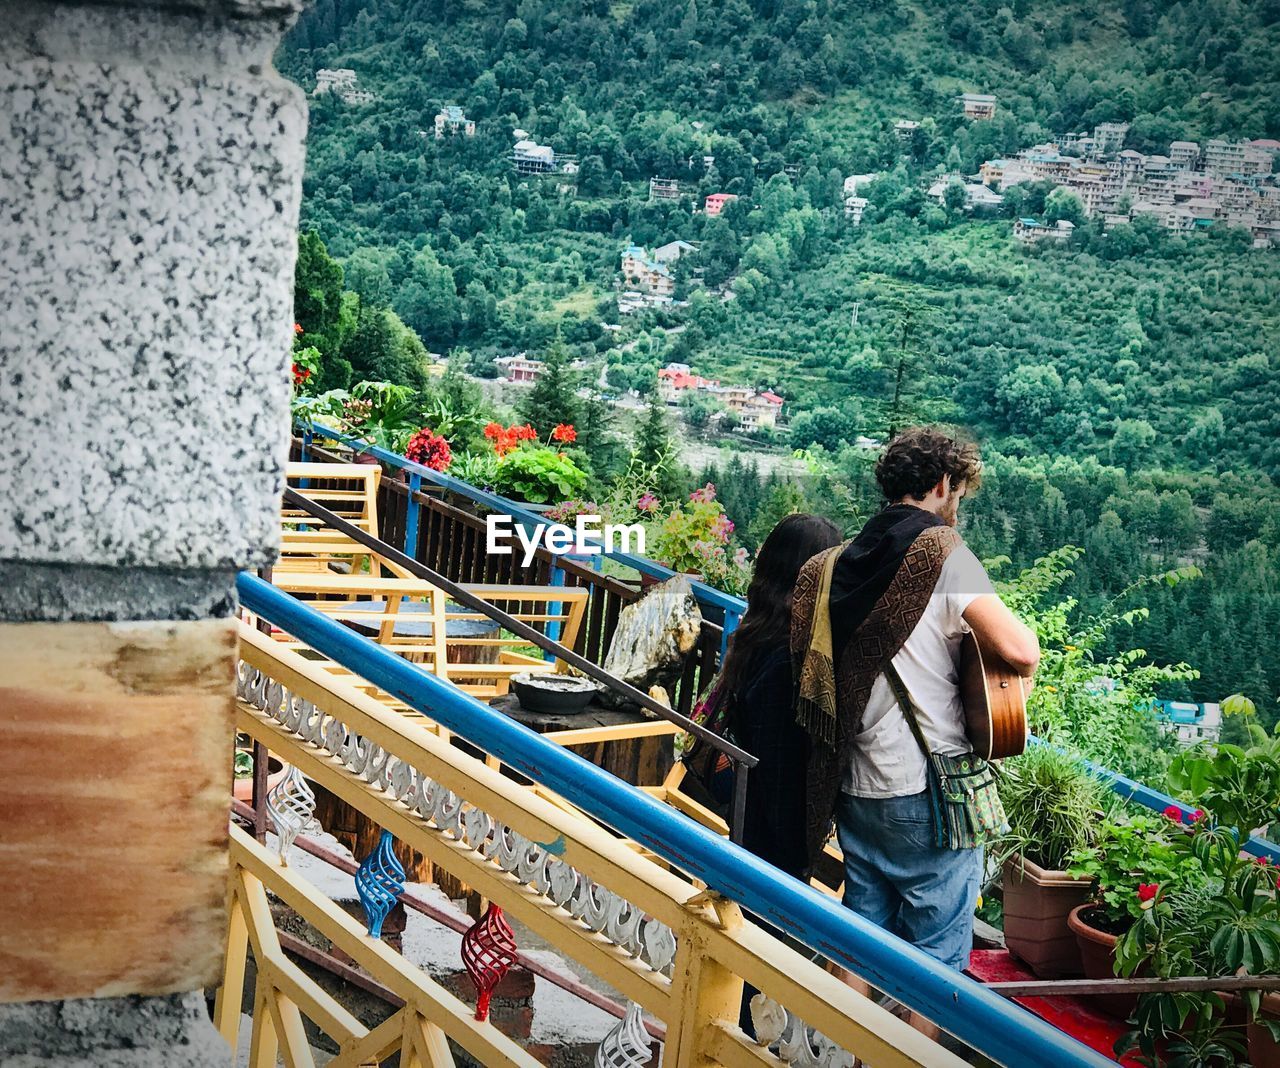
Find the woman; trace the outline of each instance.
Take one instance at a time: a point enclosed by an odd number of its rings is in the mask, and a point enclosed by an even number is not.
[[[743,836],[744,847],[789,874],[805,879],[808,865],[804,841],[808,736],[794,721],[792,673],[789,646],[793,589],[800,569],[810,557],[841,542],[840,531],[830,520],[809,514],[790,514],[775,526],[759,550],[747,595],[748,609],[730,642],[719,682],[730,734],[740,746],[760,759],[749,775]]]

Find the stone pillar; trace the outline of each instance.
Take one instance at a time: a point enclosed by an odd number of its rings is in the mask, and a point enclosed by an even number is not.
[[[209,1025],[199,990],[217,983],[223,951],[235,652],[234,573],[272,560],[286,448],[293,263],[306,122],[303,95],[272,71],[271,55],[302,0],[108,0],[90,4],[0,0],[0,412],[5,434],[0,475],[0,1064],[114,1066],[227,1064],[228,1050]]]

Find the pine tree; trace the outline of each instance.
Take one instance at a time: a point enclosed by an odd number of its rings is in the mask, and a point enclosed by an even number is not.
[[[562,337],[558,334],[543,359],[543,368],[533,386],[517,405],[518,414],[544,437],[558,424],[576,425],[582,418],[582,406],[576,394],[576,377],[569,367],[569,356]]]
[[[676,450],[667,421],[664,403],[655,392],[649,396],[646,414],[638,429],[635,441],[635,450],[638,461],[647,469],[657,469],[656,487],[660,496],[668,499],[683,491],[687,473],[676,459]]]

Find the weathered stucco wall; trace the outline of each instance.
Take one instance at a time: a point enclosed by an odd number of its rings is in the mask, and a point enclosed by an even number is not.
[[[268,55],[284,24],[275,4],[268,18],[223,19],[186,12],[13,3],[4,5],[6,31],[0,49],[0,360],[8,443],[0,453],[0,481],[10,492],[0,516],[0,560],[225,569],[267,562],[273,552],[276,502],[282,484],[296,222],[303,160],[305,105],[300,91],[272,72]]]

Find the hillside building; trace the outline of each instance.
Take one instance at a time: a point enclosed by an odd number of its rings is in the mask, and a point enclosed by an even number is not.
[[[912,120],[897,120],[894,125],[895,134],[899,141],[908,142],[912,140],[916,132],[920,127],[920,122]]]
[[[688,242],[679,239],[653,249],[651,257],[655,262],[667,264],[676,262],[684,255],[696,252],[698,247]]]
[[[1024,244],[1035,244],[1045,241],[1064,243],[1069,242],[1075,227],[1069,220],[1061,220],[1051,224],[1024,217],[1015,221],[1013,229],[1014,238]]]
[[[435,138],[439,139],[448,134],[461,134],[469,137],[475,134],[475,122],[467,118],[462,108],[455,105],[446,105],[436,115],[434,121]]]
[[[663,179],[654,177],[650,179],[649,200],[677,200],[681,196],[679,182],[675,179]]]
[[[503,377],[507,380],[514,383],[533,383],[540,377],[546,367],[543,361],[529,358],[526,353],[522,353],[496,358],[495,363]]]
[[[847,196],[844,202],[845,217],[851,224],[856,226],[861,224],[865,211],[869,204],[868,198],[858,196]]]
[[[512,160],[517,173],[526,175],[546,173],[553,171],[556,165],[555,151],[549,146],[540,145],[531,139],[527,138],[516,141],[514,146]]]
[[[1156,715],[1163,730],[1176,736],[1181,745],[1190,746],[1202,741],[1217,741],[1221,735],[1222,717],[1220,705],[1216,703],[1198,703],[1158,700],[1154,702]]]
[[[359,87],[356,72],[348,68],[316,70],[316,84],[312,96],[334,95],[350,106],[362,105],[372,102],[375,98],[375,94],[368,90]]]
[[[997,103],[997,99],[994,95],[973,93],[966,92],[961,95],[960,100],[965,117],[974,120],[989,120],[995,118]]]
[[[715,193],[707,196],[704,205],[704,212],[707,217],[714,217],[720,215],[728,203],[738,199],[737,194],[723,193]]]
[[[671,302],[674,298],[675,280],[670,265],[672,261],[660,261],[644,247],[632,243],[624,249],[621,256],[621,270],[624,286],[631,293],[624,293],[624,297],[631,298],[624,302],[633,305],[638,297],[640,303],[654,304]],[[624,301],[620,301],[619,308],[621,312]]]

